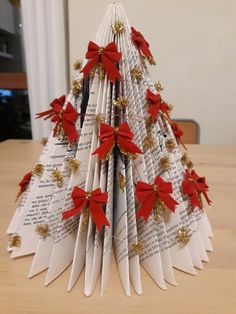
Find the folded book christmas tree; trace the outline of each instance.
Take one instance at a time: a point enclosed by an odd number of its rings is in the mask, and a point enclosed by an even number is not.
[[[30,172],[26,174],[20,183],[18,206],[7,231],[10,237],[8,249],[12,258],[35,253],[29,276],[30,278],[48,268],[45,285],[53,281],[71,264],[71,271],[67,290],[72,289],[81,272],[85,267],[85,295],[91,295],[100,275],[102,296],[108,282],[112,248],[113,248],[121,281],[126,294],[130,296],[130,283],[138,294],[142,294],[140,264],[161,289],[166,289],[166,282],[177,286],[173,270],[175,268],[191,274],[196,274],[196,268],[202,269],[202,261],[208,261],[207,251],[213,250],[209,239],[212,234],[210,225],[203,207],[203,198],[210,204],[207,193],[208,187],[204,177],[199,177],[193,169],[193,165],[186,154],[182,154],[179,145],[185,146],[181,140],[183,132],[171,118],[171,106],[163,100],[160,94],[162,88],[160,83],[154,84],[150,77],[146,63],[155,64],[149,45],[140,32],[130,26],[121,4],[110,4],[94,40],[89,42],[85,61],[76,63],[77,72],[70,94],[54,100],[47,111],[37,114],[37,118],[50,118],[55,127],[38,161]]]

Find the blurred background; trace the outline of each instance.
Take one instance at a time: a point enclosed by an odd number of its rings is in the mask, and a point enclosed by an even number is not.
[[[152,52],[157,62],[157,66],[149,68],[154,82],[160,81],[164,88],[162,95],[165,101],[174,105],[173,117],[178,120],[194,120],[201,131],[198,140],[201,144],[214,144],[219,145],[236,144],[236,0],[122,0],[123,4],[131,25],[141,31],[150,44]],[[0,0],[0,141],[10,138],[30,138],[39,139],[50,134],[50,122],[34,120],[35,113],[46,110],[51,100],[69,91],[73,74],[73,64],[78,59],[83,59],[87,49],[88,42],[93,39],[110,1],[106,0]]]

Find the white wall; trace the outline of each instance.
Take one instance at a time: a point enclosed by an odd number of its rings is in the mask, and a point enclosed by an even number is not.
[[[160,80],[164,86],[163,98],[175,106],[174,113],[174,118],[192,118],[200,124],[201,132],[200,142],[208,144],[236,144],[236,0],[126,0],[122,0],[130,23],[143,33],[149,42],[158,66],[149,67],[154,81]],[[83,58],[87,48],[87,42],[93,38],[105,12],[109,0],[68,0],[69,9],[70,61],[71,70],[74,61],[79,58]]]

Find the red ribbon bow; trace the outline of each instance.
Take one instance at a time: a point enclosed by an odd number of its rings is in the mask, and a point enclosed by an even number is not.
[[[197,208],[202,208],[203,206],[198,196],[202,192],[206,200],[209,205],[211,204],[211,200],[209,199],[207,194],[208,190],[208,184],[207,186],[205,177],[199,177],[195,171],[193,169],[190,173],[189,170],[186,170],[184,181],[182,183],[183,194],[188,195],[190,198],[190,203],[191,201],[192,208],[199,207]]]
[[[161,98],[160,94],[156,94],[152,93],[150,89],[147,89],[146,96],[146,98],[150,103],[151,104],[148,109],[148,112],[151,116],[153,121],[156,119],[159,114],[159,111],[162,110],[169,118],[169,107],[167,103],[163,102],[162,98]]]
[[[68,137],[70,144],[71,144],[76,140],[78,139],[78,134],[75,125],[76,119],[77,121],[78,114],[70,102],[68,103],[67,104],[65,109],[63,109],[63,107],[65,100],[65,96],[63,96],[58,99],[56,99],[49,105],[53,108],[49,110],[41,113],[37,113],[37,118],[43,117],[44,116],[51,117],[51,121],[55,123],[57,123],[56,124],[53,130],[53,136],[57,136],[60,124],[62,124],[63,129],[66,134]]]
[[[114,83],[116,80],[120,80],[121,76],[115,64],[116,63],[120,61],[121,57],[122,54],[118,52],[115,42],[113,42],[109,43],[106,47],[100,47],[95,43],[91,41],[90,41],[88,46],[88,50],[86,54],[86,59],[88,59],[89,60],[82,70],[80,71],[84,73],[85,77],[86,76],[88,75],[90,71],[94,68],[94,66],[101,62],[107,74],[109,79]]]
[[[71,145],[75,140],[79,139],[78,138],[78,134],[75,125],[76,119],[77,121],[78,114],[74,108],[71,103],[68,103],[65,109],[61,109],[61,108],[57,103],[54,107],[54,111],[55,113],[51,119],[51,121],[56,123],[56,124],[53,131],[54,131],[54,136],[56,136],[58,132],[59,125],[62,123],[62,128],[63,126],[64,131],[68,137],[68,139]]]
[[[120,128],[114,128],[110,125],[101,123],[100,130],[100,136],[99,136],[102,143],[92,154],[93,155],[98,154],[99,160],[104,159],[107,155],[113,148],[116,142],[120,149],[123,154],[128,155],[134,155],[137,153],[142,154],[143,152],[132,142],[133,136],[133,135],[127,122],[123,122],[119,127]]]
[[[20,190],[17,195],[16,200],[17,201],[20,196],[26,189],[30,181],[32,176],[32,172],[28,172],[30,173],[25,174],[22,180],[19,182]]]
[[[106,192],[102,193],[100,188],[95,189],[91,192],[87,192],[82,189],[78,187],[74,187],[71,196],[73,200],[74,206],[75,207],[63,213],[63,219],[66,219],[78,214],[82,211],[82,209],[88,208],[92,216],[92,218],[97,227],[98,230],[100,231],[103,226],[103,225],[110,226],[109,221],[108,221],[101,205],[106,204],[107,202],[108,197],[108,193]]]
[[[61,110],[65,102],[66,96],[64,95],[60,97],[53,100],[50,104],[50,106],[53,108],[51,109],[40,113],[36,113],[36,119],[40,118],[45,116],[45,119],[47,119],[51,117],[54,113],[54,106],[57,105],[61,107]]]
[[[173,212],[175,212],[175,207],[179,203],[175,201],[169,194],[173,192],[172,185],[172,184],[173,183],[164,181],[160,176],[157,176],[154,181],[153,185],[140,181],[137,182],[136,187],[136,191],[135,193],[137,198],[141,204],[141,207],[137,213],[137,218],[144,217],[145,221],[147,221],[155,204],[157,201],[161,201]]]
[[[176,123],[172,121],[171,123],[171,127],[174,134],[176,138],[178,144],[181,143],[184,148],[187,149],[183,142],[181,138],[183,135],[184,134],[182,130],[177,123]]]
[[[154,62],[153,57],[149,48],[149,44],[145,39],[141,33],[137,31],[134,27],[131,27],[131,37],[133,41],[134,42],[135,42],[142,53],[145,56],[150,60],[152,59]]]

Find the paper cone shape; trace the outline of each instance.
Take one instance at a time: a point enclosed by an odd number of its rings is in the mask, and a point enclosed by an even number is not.
[[[43,270],[48,269],[45,281],[46,286],[55,279],[69,266],[71,270],[68,286],[68,291],[72,289],[84,268],[85,280],[84,292],[87,296],[91,295],[100,277],[101,280],[101,296],[105,293],[110,273],[111,256],[113,249],[122,285],[127,296],[131,294],[131,283],[137,294],[142,294],[140,266],[147,272],[160,288],[167,289],[166,283],[177,285],[173,267],[195,276],[197,269],[203,269],[202,261],[208,261],[207,252],[212,250],[210,239],[212,235],[211,227],[203,207],[203,202],[210,204],[207,185],[204,177],[200,177],[192,168],[193,164],[183,151],[185,147],[181,139],[183,132],[171,118],[171,106],[162,99],[161,94],[162,86],[153,82],[149,74],[147,64],[155,65],[155,62],[148,43],[141,33],[131,26],[120,3],[114,3],[109,6],[101,25],[93,41],[89,42],[85,59],[75,79],[72,90],[61,106],[54,106],[45,113],[39,113],[38,117],[50,116],[54,129],[39,160],[42,170],[38,175],[34,170],[24,180],[18,207],[7,232],[11,235],[9,248],[12,257],[35,253],[29,276],[34,276]],[[59,127],[63,129],[64,137],[60,136]]]

